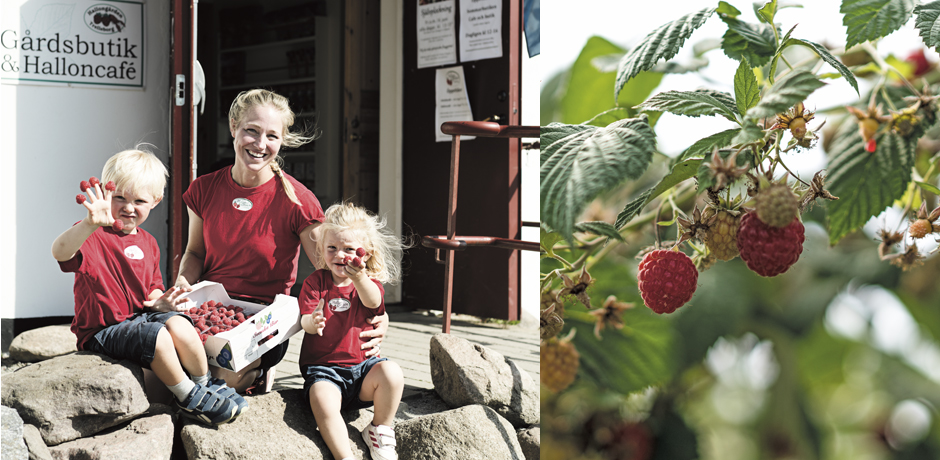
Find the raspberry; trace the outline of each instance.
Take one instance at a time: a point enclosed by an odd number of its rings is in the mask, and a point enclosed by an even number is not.
[[[113,181],[108,181],[106,185],[105,184],[105,189],[112,192],[116,190],[116,187]]]
[[[552,338],[541,343],[540,350],[542,369],[540,376],[541,383],[555,392],[559,392],[571,385],[575,378],[579,365],[579,354],[572,343]]]
[[[737,238],[737,244],[740,251],[740,255],[750,269],[762,276],[767,277],[775,276],[785,272],[797,261],[802,251],[802,245],[804,241],[804,228],[799,219],[795,218],[786,227],[780,228],[772,227],[763,222],[752,212],[743,216]]]
[[[100,184],[100,182],[98,178],[96,177],[91,177],[89,180],[90,185],[93,187],[94,187]]]
[[[366,250],[365,252],[364,248],[358,248],[356,251],[356,256],[360,257],[360,258],[365,256],[366,254]]]
[[[356,267],[362,267],[362,261],[360,257],[356,257],[352,259],[352,264]]]
[[[756,198],[757,217],[765,223],[773,227],[781,228],[787,226],[798,215],[799,209],[799,200],[787,184],[772,184],[767,187],[762,189]]]
[[[86,196],[82,194],[78,194],[76,197],[76,200],[77,204],[82,205],[86,200]]]
[[[80,187],[82,192],[86,192],[87,190],[91,188],[91,186],[89,182],[87,181],[81,181],[80,183]]]
[[[865,150],[870,153],[876,152],[875,151],[877,147],[877,143],[875,139],[870,139],[866,142],[865,146]]]
[[[923,238],[928,234],[932,232],[932,226],[929,220],[923,219],[918,219],[910,224],[909,231],[911,237],[916,238]]]
[[[698,273],[691,259],[682,252],[660,249],[648,253],[639,264],[638,278],[640,292],[645,304],[658,314],[671,313],[689,301],[696,290]]]
[[[725,210],[718,210],[716,220],[710,228],[706,238],[706,245],[712,254],[718,259],[727,261],[737,257],[739,253],[736,240],[741,218]]]
[[[220,332],[220,328],[217,326],[212,326],[209,330],[212,335],[218,334]]]
[[[122,231],[124,227],[124,223],[120,220],[115,220],[115,221],[112,225],[113,228],[118,231]]]

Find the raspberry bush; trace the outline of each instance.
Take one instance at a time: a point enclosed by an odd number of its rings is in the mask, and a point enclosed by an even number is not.
[[[778,13],[791,6],[775,0],[740,9],[724,0],[659,26],[627,50],[597,36],[590,39],[570,71],[547,80],[543,87],[541,149],[541,316],[543,407],[549,443],[541,449],[546,458],[605,458],[646,459],[737,458],[738,447],[714,433],[736,432],[760,458],[825,458],[819,442],[838,415],[829,400],[853,378],[831,370],[858,367],[848,350],[909,360],[871,339],[880,327],[876,314],[890,296],[930,333],[906,336],[940,355],[937,315],[940,221],[939,55],[940,1],[917,5],[897,0],[870,2],[843,0],[832,30],[844,25],[846,48],[810,41],[795,21],[787,24]],[[913,440],[899,440],[886,409],[866,419],[871,433],[880,433],[887,453],[940,458],[940,432]],[[659,123],[667,116],[722,119],[728,127],[701,138],[689,138],[684,152],[668,156],[658,150],[657,138],[686,136]],[[706,88],[657,90],[665,74],[704,72],[711,49],[735,61],[737,69],[720,82],[709,72]],[[907,59],[879,50],[878,41],[904,26],[920,34],[919,49]],[[940,391],[940,379],[908,362],[933,382],[908,394],[891,381],[907,377],[885,371],[878,391],[897,400]],[[709,21],[722,23],[721,39],[689,42],[694,32]],[[852,93],[852,101],[831,106],[821,94],[824,87]],[[859,323],[835,313],[845,305],[870,309]],[[759,378],[733,367],[755,365],[756,355],[768,361]],[[825,164],[808,171],[805,159],[823,153]],[[858,457],[841,444],[833,458]],[[755,409],[747,416],[731,413],[750,404]],[[700,444],[704,436],[714,451],[705,456]],[[924,396],[930,407],[940,407],[940,400]],[[692,60],[679,51],[693,47]],[[847,423],[835,429],[859,429]]]

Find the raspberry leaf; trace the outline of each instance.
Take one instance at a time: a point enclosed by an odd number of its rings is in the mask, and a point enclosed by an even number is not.
[[[879,214],[903,195],[910,180],[910,171],[913,164],[916,140],[907,140],[891,132],[876,137],[877,148],[874,153],[866,153],[861,135],[850,125],[834,140],[830,150],[828,175],[829,191],[841,199],[828,203],[829,231],[830,244],[835,245],[841,238],[865,224],[870,218]]]
[[[694,176],[702,160],[700,159],[689,159],[678,163],[673,167],[670,173],[666,176],[655,186],[643,192],[635,199],[626,205],[618,215],[615,225],[616,229],[620,230],[636,216],[651,201],[669,189],[682,182]]]
[[[928,47],[932,47],[936,49],[940,46],[940,0],[926,4],[916,6],[912,12],[916,15],[915,26],[919,31],[924,42]]]
[[[758,104],[747,111],[746,118],[757,119],[771,117],[788,109],[795,104],[804,100],[813,92],[825,84],[809,71],[803,70],[797,70],[779,80],[765,92]]]
[[[649,125],[645,114],[639,118],[620,120],[604,128],[582,125],[568,125],[553,123],[541,129],[541,138],[544,146],[541,153],[540,182],[541,215],[545,222],[570,241],[572,237],[574,220],[581,212],[586,204],[601,192],[611,189],[626,179],[638,179],[649,166],[656,145],[655,134]]]
[[[624,241],[623,237],[622,237],[614,226],[607,222],[601,221],[587,221],[578,223],[574,227],[575,231],[589,233],[614,239],[620,241]]]
[[[769,24],[753,24],[725,15],[720,16],[729,28],[722,38],[722,49],[727,56],[738,61],[746,60],[753,66],[760,67],[767,63],[776,51],[776,40],[773,26]]]
[[[700,158],[710,154],[715,147],[720,149],[728,146],[732,144],[732,140],[741,130],[737,128],[733,128],[712,135],[697,141],[684,151],[679,158],[680,161],[692,158]]]
[[[914,5],[914,0],[843,0],[839,11],[844,14],[843,25],[847,27],[847,38],[846,49],[850,48],[855,45],[883,37],[897,30],[906,23],[913,13]]]
[[[736,121],[733,99],[727,93],[711,90],[698,90],[694,91],[667,91],[656,95],[635,107],[641,111],[662,111],[691,117],[720,115],[735,123]]]
[[[660,59],[668,60],[675,56],[685,41],[699,27],[715,12],[715,8],[708,8],[684,16],[674,21],[664,24],[649,34],[620,61],[614,88],[614,99],[617,100],[622,89],[628,81],[644,70],[651,70]]]
[[[821,59],[834,68],[849,82],[859,95],[859,91],[856,79],[853,73],[843,64],[832,55],[825,46],[804,39],[790,38],[783,47],[791,45],[801,45],[806,46],[812,49],[818,54]]]
[[[757,16],[760,21],[769,24],[773,24],[775,14],[777,10],[777,0],[773,0],[766,2],[763,6],[757,9],[758,2],[754,4],[755,10]]]
[[[747,59],[743,59],[740,64],[735,74],[734,79],[735,102],[738,113],[745,114],[747,110],[757,105],[760,99],[760,93],[758,81]]]

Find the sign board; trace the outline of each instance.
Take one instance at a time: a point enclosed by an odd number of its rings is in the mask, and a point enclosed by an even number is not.
[[[78,0],[67,2],[52,0],[4,0],[0,36],[0,78],[3,84],[36,84],[65,86],[80,85],[143,88],[144,38],[143,3],[126,1]]]

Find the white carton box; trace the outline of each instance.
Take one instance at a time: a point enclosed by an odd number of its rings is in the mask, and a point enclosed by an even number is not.
[[[274,302],[267,306],[255,303],[231,299],[221,284],[208,281],[203,281],[192,286],[194,290],[186,295],[190,301],[185,304],[186,308],[198,307],[208,300],[215,300],[227,306],[232,305],[243,308],[246,316],[253,314],[247,321],[228,331],[207,337],[205,348],[209,364],[215,366],[237,372],[301,330],[299,305],[297,298],[280,294],[276,296]],[[261,341],[271,334],[275,334],[273,338],[259,345]]]

